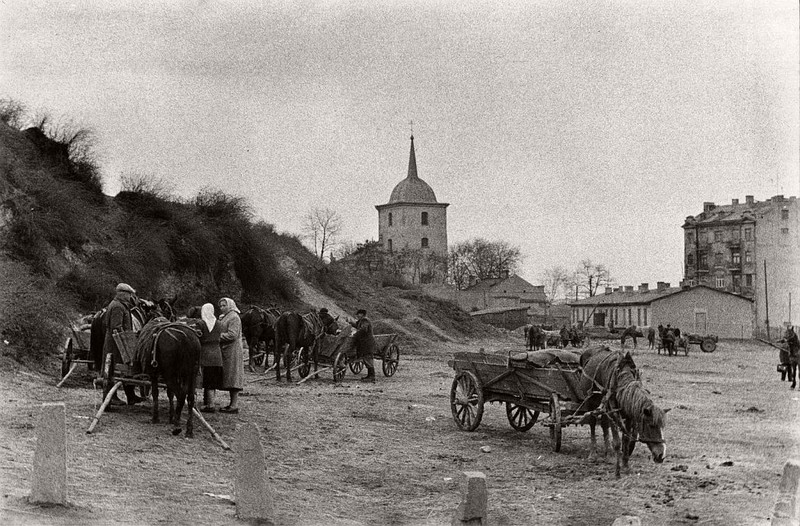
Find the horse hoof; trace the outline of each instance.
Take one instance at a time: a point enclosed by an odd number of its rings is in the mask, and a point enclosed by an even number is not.
[[[194,438],[194,436],[193,432],[187,432],[186,435],[187,438]]]
[[[174,436],[178,436],[182,431],[182,429],[180,428],[176,428],[172,430],[172,435]]]

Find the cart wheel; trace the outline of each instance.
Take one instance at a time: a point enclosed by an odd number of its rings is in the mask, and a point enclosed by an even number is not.
[[[711,338],[706,338],[702,340],[700,346],[702,351],[707,353],[711,353],[715,351],[716,347],[716,342]]]
[[[342,381],[346,373],[348,360],[345,353],[340,351],[336,353],[334,361],[333,372],[333,376],[334,382],[338,383]]]
[[[397,369],[399,361],[399,347],[395,344],[391,344],[386,351],[385,355],[384,355],[382,367],[383,373],[386,377],[390,377],[394,375]]]
[[[353,361],[348,363],[349,368],[353,374],[357,375],[362,371],[363,367],[363,361],[359,360],[355,361]]]
[[[297,364],[301,366],[298,369],[298,373],[301,378],[305,378],[310,372],[310,361],[308,349],[302,347],[299,351],[297,359]]]
[[[515,430],[523,432],[527,431],[533,427],[539,416],[539,411],[534,411],[523,406],[508,402],[506,404],[506,411],[509,423]]]
[[[65,351],[65,354],[62,360],[61,369],[61,379],[69,372],[73,357],[73,343],[71,337]]]
[[[550,401],[550,414],[551,422],[550,433],[553,449],[555,452],[559,452],[561,447],[562,429],[561,424],[561,410],[559,401],[559,397],[556,393],[552,393]]]
[[[463,371],[454,378],[451,389],[450,397],[451,411],[454,419],[457,425],[461,430],[468,431],[473,431],[478,427],[482,418],[484,403],[484,397],[481,384],[478,378],[470,371]]]

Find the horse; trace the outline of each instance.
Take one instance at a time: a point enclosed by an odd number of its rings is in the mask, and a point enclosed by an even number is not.
[[[193,420],[196,380],[198,374],[201,348],[199,337],[200,331],[189,323],[171,322],[167,318],[159,317],[148,322],[141,330],[136,349],[135,363],[149,378],[153,396],[152,423],[159,423],[158,394],[158,380],[163,377],[169,401],[169,420],[173,427],[172,434],[177,435],[181,433],[180,419],[184,404],[188,401],[186,432],[186,437],[193,438]],[[177,404],[173,405],[173,397],[177,397]]]
[[[561,336],[560,331],[556,330],[542,330],[543,348],[552,347],[561,347]]]
[[[525,325],[525,336],[527,348],[529,350],[540,350],[543,346],[543,333],[542,329],[538,326],[534,325]]]
[[[258,346],[263,341],[265,345],[265,353],[264,364],[266,368],[267,363],[266,356],[269,354],[270,346],[275,344],[275,325],[280,315],[279,311],[273,308],[265,309],[255,305],[251,305],[241,316],[242,326],[242,331],[249,349],[249,371],[254,372],[254,365],[256,358]]]
[[[640,380],[638,371],[629,352],[611,351],[608,347],[599,346],[588,349],[582,353],[580,363],[583,370],[580,388],[585,398],[583,403],[588,412],[585,418],[590,425],[591,441],[590,460],[594,460],[597,454],[595,428],[598,419],[601,423],[604,437],[604,456],[608,451],[608,428],[611,428],[616,459],[615,476],[620,479],[621,469],[629,474],[630,470],[628,463],[637,441],[643,442],[648,446],[654,462],[663,463],[666,449],[662,431],[665,425],[665,416],[668,410],[662,410],[655,405]]]
[[[274,364],[276,371],[276,378],[279,382],[281,377],[280,368],[280,358],[282,354],[286,371],[286,380],[291,382],[291,358],[294,352],[302,348],[307,349],[309,356],[313,358],[316,371],[318,362],[316,349],[317,341],[324,331],[321,321],[316,313],[309,313],[303,316],[293,311],[286,311],[280,315],[275,324],[275,335]],[[317,331],[317,324],[320,331]],[[317,323],[314,323],[315,318]]]
[[[170,300],[163,298],[159,299],[156,303],[156,308],[160,311],[160,315],[169,320],[170,321],[176,321],[176,315],[175,310],[173,306],[177,300],[177,295]]]

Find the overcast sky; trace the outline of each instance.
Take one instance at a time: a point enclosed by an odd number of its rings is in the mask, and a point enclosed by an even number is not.
[[[172,182],[177,195],[190,196],[208,185],[248,198],[258,215],[284,232],[300,233],[302,217],[312,207],[331,207],[344,218],[346,240],[377,239],[377,204],[386,203],[393,187],[406,176],[412,119],[419,173],[448,207],[450,244],[476,237],[508,240],[526,255],[520,275],[537,284],[542,271],[557,264],[572,269],[585,257],[607,265],[621,286],[682,279],[682,224],[686,216],[701,213],[703,202],[800,194],[800,103],[797,1],[711,1],[373,2],[145,2],[4,0],[0,5],[0,98],[10,97],[95,130],[107,194],[117,193],[121,174],[152,174]]]

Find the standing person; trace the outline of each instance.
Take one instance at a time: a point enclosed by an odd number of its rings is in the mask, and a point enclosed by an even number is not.
[[[655,330],[652,326],[648,328],[647,340],[648,338],[649,349],[654,349],[655,347]]]
[[[356,314],[357,318],[357,322],[351,323],[356,329],[353,334],[353,338],[356,346],[357,356],[363,359],[364,364],[368,374],[360,380],[363,382],[375,383],[375,373],[373,359],[373,355],[376,350],[376,344],[371,323],[367,317],[365,309],[359,309]]]
[[[113,338],[114,333],[132,330],[131,310],[135,305],[134,295],[135,291],[131,286],[125,283],[120,283],[116,286],[114,299],[109,303],[105,317],[104,324],[105,333],[103,349],[103,365],[107,355],[111,354],[110,368],[108,372],[109,381],[114,378],[116,364],[122,362],[123,358]],[[125,384],[124,389],[128,405],[133,405],[144,400],[135,394],[135,386]],[[125,403],[117,397],[115,393],[110,403],[112,405],[124,405]],[[109,382],[103,394],[104,399],[113,382]]]
[[[628,337],[632,337],[634,349],[638,348],[637,347],[637,328],[635,325],[631,325],[622,332],[621,339],[621,346],[624,350],[625,346],[625,343]]]
[[[800,358],[800,339],[794,330],[792,326],[788,326],[783,339],[780,341],[788,344],[788,354],[787,358],[788,370],[788,375],[792,382],[790,389],[794,389],[796,386],[796,379],[798,363],[798,359]]]
[[[201,331],[200,341],[201,345],[200,365],[202,372],[203,396],[203,403],[200,412],[211,413],[216,411],[214,404],[215,390],[223,388],[223,359],[220,345],[221,325],[216,319],[213,304],[207,303],[200,308],[200,318],[203,322],[198,325]]]
[[[221,413],[239,413],[238,396],[243,387],[244,370],[242,353],[243,349],[241,341],[242,335],[242,327],[239,315],[240,311],[233,300],[229,298],[223,298],[219,300],[220,316],[218,322],[220,326],[220,339],[223,374],[221,389],[229,391],[230,399],[229,405],[220,409]]]
[[[319,317],[322,323],[324,328],[324,333],[334,335],[340,330],[336,321],[329,313],[327,308],[321,308],[319,311]]]
[[[567,348],[567,347],[569,343],[569,331],[566,326],[567,325],[563,324],[562,327],[559,332],[559,335],[561,343],[561,348]]]

